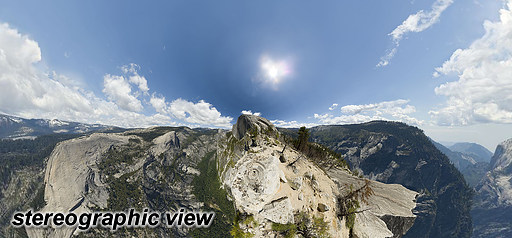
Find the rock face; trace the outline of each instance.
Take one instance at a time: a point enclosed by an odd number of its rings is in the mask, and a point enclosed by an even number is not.
[[[272,201],[274,194],[280,189],[280,181],[286,181],[284,174],[279,168],[279,162],[276,157],[268,156],[263,156],[260,154],[249,154],[241,159],[235,166],[234,173],[230,180],[226,181],[230,186],[232,195],[236,201],[240,201],[239,205],[241,210],[250,213],[255,213],[261,211],[264,206]]]
[[[485,176],[475,189],[476,191],[475,203],[472,212],[474,223],[474,237],[508,237],[512,236],[512,226],[510,222],[512,219],[512,138],[498,145],[494,154],[491,160],[491,170]]]
[[[108,193],[106,189],[106,184],[100,180],[99,171],[97,164],[102,155],[107,149],[113,145],[123,144],[128,142],[128,138],[115,135],[95,134],[83,138],[70,140],[59,144],[55,149],[49,159],[45,175],[45,197],[46,205],[42,210],[43,212],[62,211],[72,211],[77,213],[86,212],[90,212],[89,207],[93,206],[105,209],[107,206]],[[76,229],[64,227],[60,229],[39,230],[27,229],[27,232],[30,237],[70,237]]]
[[[450,162],[447,157],[434,147],[428,138],[418,129],[402,123],[377,121],[355,125],[331,126],[320,126],[312,128],[310,132],[313,141],[327,146],[333,150],[342,154],[345,159],[350,163],[352,169],[360,171],[366,177],[385,183],[400,184],[407,188],[419,193],[417,199],[418,205],[413,212],[417,215],[414,225],[404,237],[470,237],[472,226],[470,214],[471,189],[467,186],[462,175]]]
[[[386,184],[378,182],[372,182],[372,188],[375,194],[369,198],[369,202],[361,207],[362,213],[357,214],[354,233],[358,237],[402,237],[411,228],[415,221],[416,217],[412,212],[411,207],[416,207],[415,197],[419,194],[407,189],[401,185],[395,184]],[[328,173],[338,185],[339,189],[347,189],[347,184],[360,184],[364,181],[362,179],[349,174],[345,171],[341,171],[337,169],[330,169]]]
[[[241,115],[238,119],[236,124],[233,125],[233,127],[232,132],[234,137],[239,140],[244,137],[247,132],[250,132],[251,129],[261,132],[266,132],[270,131],[275,132],[277,131],[275,127],[271,122],[264,118],[256,116],[250,115]]]

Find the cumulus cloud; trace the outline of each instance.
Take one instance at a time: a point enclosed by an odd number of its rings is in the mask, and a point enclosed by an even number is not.
[[[81,94],[75,89],[67,86],[61,82],[57,76],[43,73],[38,70],[32,65],[41,61],[41,52],[38,43],[30,39],[25,35],[21,35],[17,30],[4,23],[0,25],[0,109],[6,113],[13,112],[20,112],[24,114],[30,114],[32,110],[53,111],[59,111],[66,113],[73,111],[80,111],[91,112],[92,108],[85,95]]]
[[[330,106],[332,107],[329,107],[329,110],[332,111],[338,107],[338,105],[339,104],[335,103]]]
[[[308,123],[298,122],[294,120],[293,121],[277,120],[271,120],[271,124],[272,122],[276,127],[287,128],[298,128],[303,127],[303,126],[308,128],[320,125],[317,123]]]
[[[150,99],[150,103],[157,112],[165,114],[168,113],[168,104],[163,96],[155,96],[155,94],[153,94]]]
[[[0,27],[0,112],[28,118],[56,118],[64,120],[128,127],[144,127],[156,125],[186,125],[190,123],[199,126],[229,127],[231,118],[222,116],[212,105],[206,102],[192,103],[182,99],[178,99],[169,104],[164,97],[156,97],[155,92],[149,99],[149,89],[146,78],[138,73],[139,66],[132,64],[120,67],[124,75],[105,75],[103,79],[104,87],[103,92],[104,96],[97,96],[93,92],[82,89],[80,84],[65,76],[55,72],[45,73],[36,65],[42,60],[41,53],[38,43],[7,24],[3,23]],[[140,112],[145,111],[144,105],[148,98],[156,113],[148,115]]]
[[[332,105],[329,109],[330,112],[322,114],[314,114],[313,118],[316,122],[303,122],[279,120],[272,120],[270,121],[279,127],[292,128],[297,128],[302,126],[311,127],[319,125],[351,124],[357,124],[377,120],[398,121],[417,126],[424,124],[424,121],[416,119],[410,115],[416,111],[414,106],[409,105],[409,100],[400,99],[392,101],[386,101],[372,104],[352,105],[346,105],[340,108],[340,112],[333,112]]]
[[[261,116],[261,113],[260,112],[256,112],[254,113],[250,110],[242,110],[241,114],[250,115]]]
[[[142,104],[140,100],[138,100],[136,96],[132,95],[131,87],[128,81],[122,76],[117,76],[108,74],[104,76],[104,87],[103,91],[109,99],[113,101],[123,109],[130,111],[138,112],[142,110],[143,108]]]
[[[322,124],[346,124],[361,123],[376,120],[381,120],[400,121],[414,125],[420,125],[424,122],[409,115],[416,111],[414,106],[408,104],[409,100],[400,99],[398,100],[381,102],[373,104],[351,105],[347,105],[340,108],[341,115],[336,116],[330,113],[322,114],[314,114],[314,118],[318,120]]]
[[[147,81],[145,77],[140,75],[139,76],[138,70],[141,67],[136,64],[132,63],[128,64],[130,65],[125,65],[121,67],[122,71],[126,74],[129,74],[128,78],[130,83],[136,84],[140,90],[144,93],[146,93],[149,91],[149,87],[147,85]]]
[[[447,97],[446,102],[440,107],[429,112],[433,120],[440,125],[467,125],[490,122],[495,123],[512,123],[512,15],[512,0],[508,0],[506,6],[500,10],[500,20],[495,22],[488,21],[484,23],[485,34],[479,39],[475,40],[468,48],[456,50],[449,59],[440,67],[436,68],[435,76],[454,74],[458,77],[457,81],[449,82],[442,84],[435,89],[435,94]]]
[[[170,103],[169,109],[172,114],[179,119],[194,124],[203,125],[208,124],[221,127],[229,127],[233,118],[229,117],[221,116],[221,113],[214,107],[210,104],[201,99],[198,103],[189,102],[189,101],[178,98]]]
[[[432,6],[432,10],[428,11],[421,10],[414,14],[408,16],[408,17],[402,24],[398,26],[389,34],[393,38],[394,47],[386,53],[386,55],[382,57],[380,61],[377,65],[377,67],[380,67],[388,65],[390,61],[394,56],[401,41],[405,35],[411,32],[421,32],[429,28],[434,24],[438,22],[441,15],[455,0],[436,0]]]

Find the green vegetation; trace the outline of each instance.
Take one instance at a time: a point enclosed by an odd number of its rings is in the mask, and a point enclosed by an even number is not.
[[[230,231],[230,235],[234,238],[250,238],[254,236],[254,234],[248,232],[244,232],[240,227],[238,223],[234,223],[236,224],[233,224],[232,229]]]
[[[303,153],[313,162],[320,165],[319,167],[323,168],[328,167],[333,167],[348,168],[348,164],[346,162],[342,157],[340,153],[337,153],[325,146],[315,143],[309,142],[310,136],[309,130],[302,126],[298,131],[298,136],[294,139],[286,136],[285,140],[290,144],[292,144],[295,149]]]
[[[56,135],[47,135],[38,137],[33,140],[28,139],[18,140],[0,140],[0,165],[0,187],[2,187],[9,182],[13,171],[28,167],[35,167],[42,170],[46,158],[50,155],[57,143],[62,141],[80,136],[81,135],[54,134]]]
[[[242,223],[245,225],[251,225],[255,227],[259,225],[259,223],[255,220],[254,216],[250,215],[251,216],[248,216],[244,219]]]
[[[349,189],[347,194],[337,199],[339,207],[339,211],[338,216],[340,219],[345,217],[345,226],[349,229],[351,234],[355,223],[356,214],[363,211],[359,211],[360,206],[360,202],[367,203],[370,196],[374,194],[374,193],[371,187],[371,181],[366,179],[364,185],[354,190],[354,186],[352,184],[348,185]]]
[[[36,195],[32,201],[30,202],[29,206],[35,210],[39,210],[45,206],[46,204],[45,200],[44,199],[44,191],[45,187],[44,184],[40,184],[40,186],[38,190],[37,191]]]
[[[141,203],[142,197],[142,193],[140,188],[138,187],[139,181],[130,182],[126,181],[138,171],[133,171],[133,172],[125,174],[118,178],[113,178],[109,179],[109,190],[110,194],[107,203],[108,209],[115,211],[123,211],[131,207],[142,209]]]
[[[328,223],[321,217],[310,216],[310,215],[303,211],[302,211],[294,215],[295,220],[294,224],[290,223],[288,224],[272,223],[272,229],[280,234],[286,238],[290,238],[294,237],[298,234],[305,238],[326,238],[330,237],[328,233]]]
[[[250,238],[254,236],[255,235],[249,232],[244,232],[244,231],[241,227],[241,225],[245,227],[256,227],[259,225],[252,215],[242,214],[238,212],[237,213],[231,229],[230,232],[231,236],[235,238]]]
[[[276,231],[282,235],[286,238],[294,238],[297,232],[297,227],[295,224],[291,223],[288,224],[272,223],[272,230]]]
[[[286,238],[290,238],[294,237],[298,234],[305,238],[325,238],[330,237],[328,233],[328,223],[324,221],[322,217],[309,216],[306,212],[301,211],[295,215],[295,223],[284,224],[276,223],[272,223],[272,229],[280,234]]]
[[[253,216],[245,216],[245,214],[241,214],[237,212],[229,233],[232,237],[237,238],[250,238],[254,236],[254,234],[247,232],[244,231],[240,226],[240,224],[247,225],[251,223],[256,223]],[[250,224],[253,225],[255,224]]]
[[[216,151],[213,151],[206,154],[202,159],[198,165],[198,170],[200,171],[200,175],[195,177],[192,182],[193,188],[193,193],[199,201],[204,202],[205,206],[201,209],[205,211],[214,211],[216,214],[212,225],[207,229],[198,228],[191,231],[191,235],[194,237],[206,237],[210,238],[219,237],[231,237],[230,229],[236,217],[236,215],[233,203],[227,199],[228,194],[225,190],[221,188],[221,184],[217,169],[217,162]]]
[[[106,175],[112,175],[118,172],[118,169],[123,163],[132,165],[134,163],[134,159],[143,157],[145,152],[144,151],[145,149],[141,144],[130,143],[126,146],[112,146],[102,157],[102,161],[98,165],[99,169]]]
[[[298,132],[298,136],[297,140],[294,141],[294,145],[296,149],[300,151],[304,151],[308,149],[307,147],[309,147],[309,135],[310,137],[309,130],[305,128],[307,127],[301,127]]]

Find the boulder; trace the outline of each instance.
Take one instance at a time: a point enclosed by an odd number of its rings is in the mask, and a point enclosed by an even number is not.
[[[328,205],[321,203],[319,203],[317,207],[317,210],[320,212],[325,212],[330,210],[330,207]]]
[[[293,223],[294,221],[293,211],[291,202],[289,198],[288,197],[284,197],[273,201],[269,204],[265,205],[263,209],[260,213],[263,217],[273,222],[278,223],[284,224]]]

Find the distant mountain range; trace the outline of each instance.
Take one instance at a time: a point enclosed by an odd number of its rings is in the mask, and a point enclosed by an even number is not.
[[[482,146],[475,143],[456,143],[447,147],[435,142],[433,142],[436,147],[448,157],[451,161],[461,172],[470,186],[474,188],[474,196],[471,214],[473,222],[473,232],[472,237],[482,238],[493,237],[512,237],[512,142],[512,138],[499,144],[493,154]]]
[[[63,121],[56,119],[26,119],[14,116],[0,114],[0,139],[32,139],[38,136],[52,134],[76,134],[87,133],[95,131],[112,131],[120,128],[95,124],[87,124],[75,122]]]
[[[481,145],[474,143],[463,142],[461,143],[457,143],[448,147],[451,150],[455,152],[459,152],[465,154],[465,155],[469,155],[477,162],[490,162],[491,158],[493,155],[493,153]]]
[[[482,146],[478,144],[474,143],[457,143],[453,145],[448,148],[441,144],[434,141],[431,142],[436,146],[436,148],[448,157],[455,167],[463,174],[466,181],[471,187],[475,187],[480,181],[488,170],[490,158],[492,155],[492,153]]]

